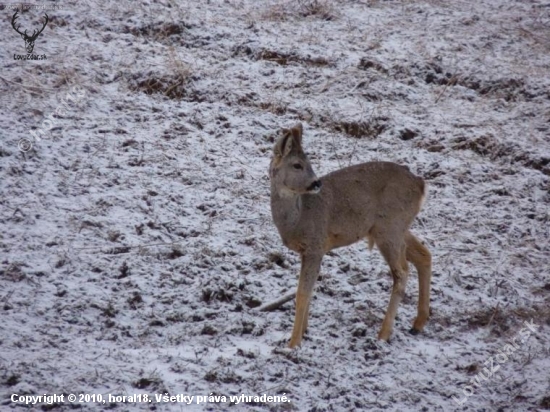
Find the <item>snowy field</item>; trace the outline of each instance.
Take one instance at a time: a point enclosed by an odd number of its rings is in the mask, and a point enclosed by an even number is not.
[[[49,22],[36,41],[34,54],[46,54],[47,60],[21,62],[12,55],[25,53],[25,42],[12,28],[13,3],[0,4],[0,411],[25,409],[10,396],[51,394],[150,395],[152,403],[35,404],[34,410],[196,411],[538,411],[550,409],[550,8],[549,0],[438,0],[418,1],[287,0],[133,1],[92,0],[37,3],[48,7]],[[405,164],[429,183],[429,198],[412,228],[433,253],[432,314],[424,333],[414,337],[408,333],[416,312],[418,285],[414,269],[388,345],[376,340],[391,291],[389,270],[377,251],[368,252],[365,241],[326,255],[311,309],[308,333],[300,349],[287,350],[295,309],[291,302],[272,312],[259,312],[256,308],[296,289],[300,258],[283,245],[271,220],[268,170],[273,144],[281,129],[300,121],[304,124],[304,145],[319,176],[344,166],[370,160],[388,160]],[[19,13],[18,23],[30,32],[43,24],[42,9]],[[229,396],[285,396],[290,402],[253,402],[230,404]],[[193,403],[155,402],[155,394],[195,396]],[[228,401],[196,404],[196,397],[211,395]]]

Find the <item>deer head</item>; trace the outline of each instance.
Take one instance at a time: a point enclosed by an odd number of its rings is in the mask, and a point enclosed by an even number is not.
[[[23,33],[19,29],[20,25],[16,25],[16,20],[18,17],[18,11],[16,11],[13,16],[11,22],[13,29],[18,33],[19,33],[24,40],[27,53],[32,53],[34,48],[34,44],[36,39],[42,32],[47,24],[49,20],[48,16],[49,15],[45,14],[45,21],[42,28],[39,30],[34,30],[32,35],[27,35],[27,29]]]
[[[272,161],[270,167],[270,174],[272,182],[272,187],[284,192],[288,194],[292,193],[296,195],[307,194],[315,194],[319,192],[321,188],[321,181],[317,178],[307,157],[302,148],[302,125],[298,124],[290,129],[283,129],[283,135],[275,144]]]

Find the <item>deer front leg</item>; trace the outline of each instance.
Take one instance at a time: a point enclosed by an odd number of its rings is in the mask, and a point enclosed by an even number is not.
[[[378,340],[388,341],[392,332],[393,326],[397,311],[398,306],[404,295],[408,276],[408,272],[398,269],[392,269],[393,285],[389,303],[382,325],[381,329],[378,335]]]
[[[307,322],[310,301],[315,283],[318,277],[322,259],[322,255],[302,254],[301,269],[296,297],[296,309],[295,320],[291,337],[289,344],[290,349],[300,345],[304,333],[307,327]]]

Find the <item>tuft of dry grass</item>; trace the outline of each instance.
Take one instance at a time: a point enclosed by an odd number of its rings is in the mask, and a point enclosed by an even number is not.
[[[331,21],[338,18],[338,11],[333,1],[325,0],[300,0],[296,1],[281,1],[269,7],[263,12],[261,17],[266,20],[277,21],[284,21],[307,18],[319,19],[320,20]]]
[[[171,99],[181,99],[189,95],[188,84],[188,77],[181,73],[166,75],[162,75],[152,72],[146,73],[136,73],[130,78],[129,85],[130,90],[135,91],[139,91],[149,95],[156,94],[162,94]]]
[[[519,163],[526,167],[538,170],[544,174],[550,175],[550,157],[543,155],[537,155],[523,151],[519,146],[509,143],[501,143],[491,134],[487,134],[473,138],[468,138],[461,136],[455,139],[452,150],[470,150],[483,157],[486,157],[492,160],[506,160],[512,164]]]
[[[488,328],[492,334],[498,337],[505,336],[515,333],[523,322],[534,320],[535,323],[540,325],[545,324],[550,324],[550,309],[544,306],[522,307],[501,307],[497,305],[495,308],[487,308],[477,309],[464,314],[461,318],[466,324],[466,329]]]
[[[180,22],[176,23],[172,22],[155,22],[139,27],[126,25],[123,30],[124,33],[129,33],[135,36],[142,36],[150,38],[156,41],[170,44],[173,41],[177,41],[188,29],[192,27],[184,22]]]

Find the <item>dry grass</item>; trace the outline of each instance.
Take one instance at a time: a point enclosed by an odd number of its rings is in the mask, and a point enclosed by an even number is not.
[[[550,308],[544,306],[520,307],[502,307],[497,305],[493,308],[476,309],[465,313],[459,317],[465,324],[466,330],[481,328],[485,328],[489,330],[492,335],[499,337],[506,337],[511,334],[517,333],[524,321],[533,321],[538,325],[550,325]]]
[[[262,13],[261,17],[266,20],[275,21],[285,21],[299,19],[309,18],[329,21],[337,19],[339,14],[333,1],[325,0],[299,0],[297,1],[279,1],[269,7]]]
[[[130,90],[135,91],[139,91],[149,95],[156,94],[161,94],[171,99],[181,99],[190,96],[190,92],[188,88],[188,77],[181,73],[165,75],[160,75],[154,72],[149,72],[145,73],[136,73],[130,78],[129,85]]]

